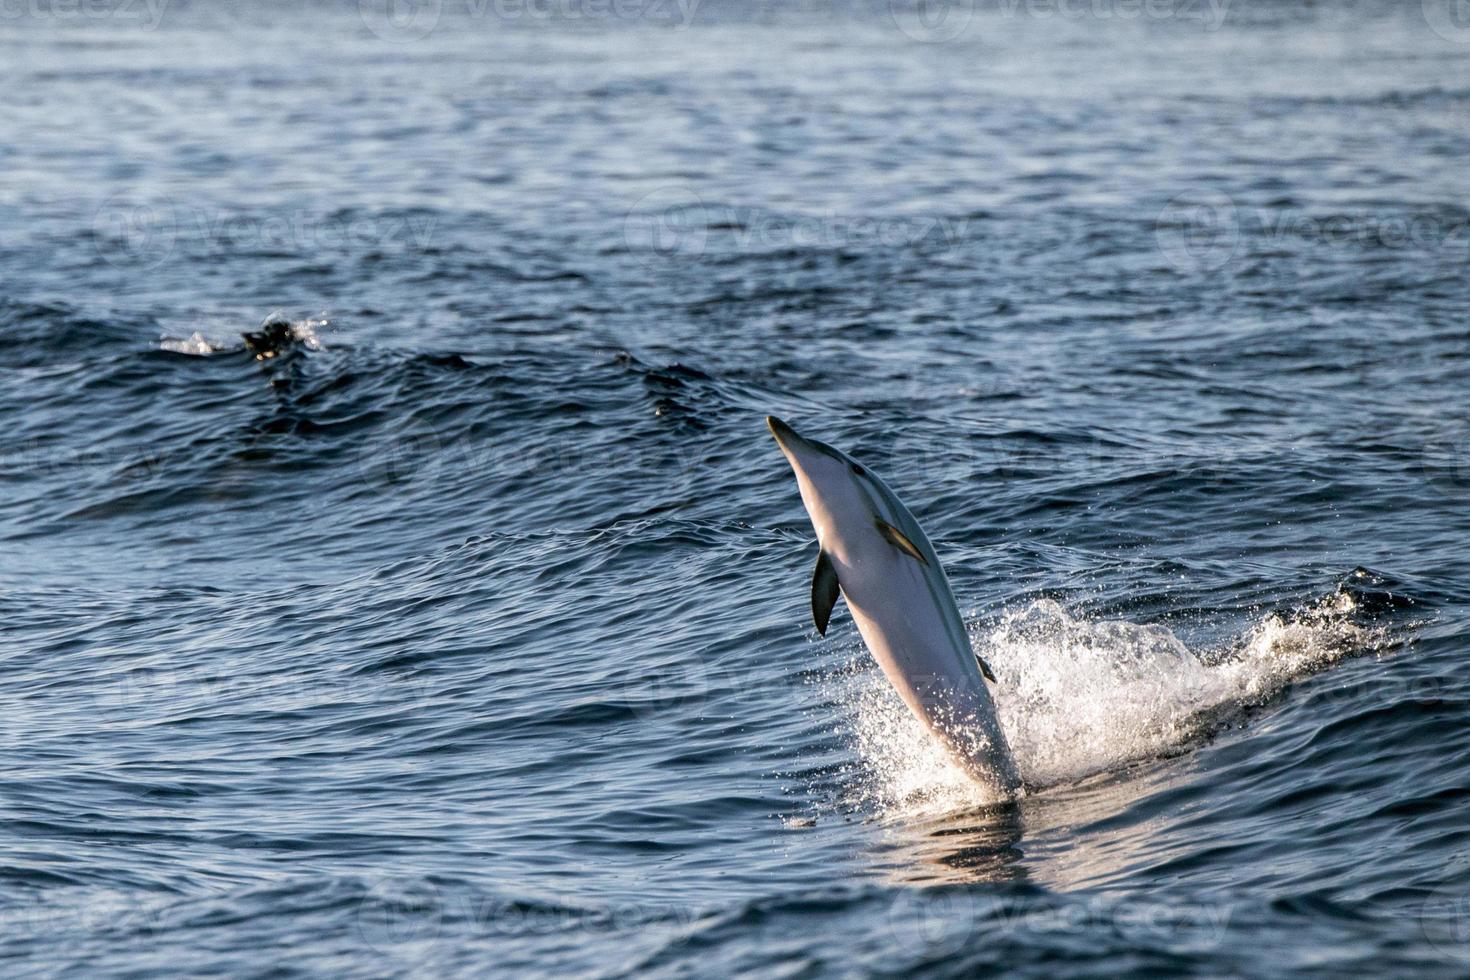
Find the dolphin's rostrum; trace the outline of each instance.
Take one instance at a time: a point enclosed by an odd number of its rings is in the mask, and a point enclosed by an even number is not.
[[[812,580],[812,612],[819,632],[825,634],[840,589],[866,645],[903,700],[971,777],[1008,796],[1020,789],[1021,781],[984,678],[995,676],[974,654],[947,579],[929,540],[910,512],[878,477],[839,450],[800,435],[781,419],[769,415],[766,421],[793,470],[819,542],[819,552]]]

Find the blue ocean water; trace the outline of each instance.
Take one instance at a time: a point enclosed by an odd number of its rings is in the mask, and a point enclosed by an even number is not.
[[[0,952],[5,976],[975,975],[1462,975],[1470,965],[1470,170],[1470,24],[1454,4],[851,2],[262,3],[27,0],[0,10],[0,670]],[[938,754],[895,700],[840,606],[825,640],[809,621],[812,530],[762,416],[771,411],[861,458],[907,499],[943,558],[1032,793],[1011,806],[984,799]]]

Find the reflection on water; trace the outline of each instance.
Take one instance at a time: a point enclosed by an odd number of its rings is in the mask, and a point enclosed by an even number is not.
[[[1020,846],[1026,828],[1022,804],[1004,803],[986,807],[911,821],[896,819],[885,821],[883,838],[874,857],[874,864],[883,867],[892,882],[927,885],[987,882],[1025,881],[1030,872],[1022,860],[1026,857]]]
[[[882,820],[880,838],[873,847],[872,862],[893,883],[944,885],[972,883],[1028,882],[1058,891],[1104,886],[1123,878],[1140,863],[1167,860],[1171,855],[1187,853],[1194,844],[1188,837],[1170,836],[1169,827],[1190,811],[1172,805],[1191,794],[1194,766],[1188,757],[1150,762],[1125,771],[1101,774],[1074,785],[1044,790],[1015,802],[938,814],[911,815],[893,811]]]

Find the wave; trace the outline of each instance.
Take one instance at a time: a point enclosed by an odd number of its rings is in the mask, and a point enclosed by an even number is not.
[[[1386,651],[1397,642],[1397,633],[1378,618],[1387,591],[1346,586],[1295,611],[1268,613],[1222,647],[1195,652],[1166,626],[1088,618],[1049,598],[1003,614],[996,623],[972,629],[972,647],[995,669],[997,710],[1028,788],[1034,792],[1149,759],[1184,752],[1283,693],[1292,682],[1323,670],[1347,656]],[[827,680],[841,689],[836,700],[850,711],[849,736],[860,762],[846,802],[857,807],[932,813],[984,806],[996,802],[956,767],[877,671],[847,669]]]

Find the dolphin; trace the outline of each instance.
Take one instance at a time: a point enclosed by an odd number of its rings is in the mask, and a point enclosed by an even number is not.
[[[969,776],[1001,795],[1014,796],[1023,786],[985,681],[996,677],[972,650],[948,580],[928,538],[908,509],[875,474],[836,448],[802,436],[780,418],[767,416],[767,424],[796,476],[800,494],[818,538],[819,550],[812,581],[812,611],[819,634],[825,635],[840,590],[867,647],[905,703]]]

